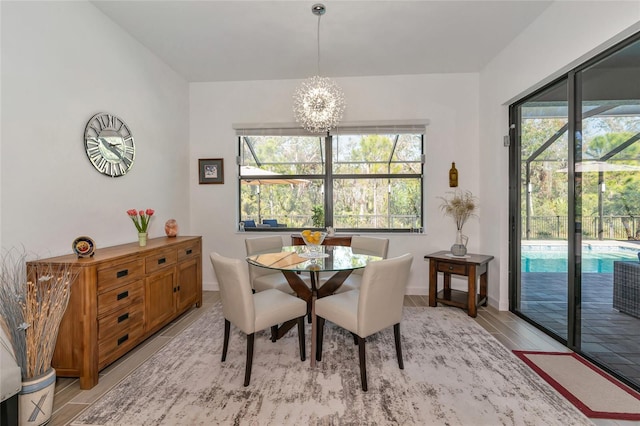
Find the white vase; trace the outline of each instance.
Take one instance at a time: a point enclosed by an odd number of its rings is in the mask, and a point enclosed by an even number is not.
[[[138,234],[139,246],[144,247],[142,246],[146,246],[147,242],[147,233],[145,232],[139,232]]]
[[[22,381],[22,389],[19,394],[18,399],[19,421],[19,426],[38,426],[43,425],[49,422],[51,418],[53,407],[53,402],[55,389],[56,375],[55,369],[52,368],[44,374],[27,381]]]

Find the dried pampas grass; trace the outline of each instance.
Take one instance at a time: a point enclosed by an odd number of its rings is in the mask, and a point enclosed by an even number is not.
[[[467,191],[458,191],[450,193],[450,197],[438,197],[443,200],[443,202],[440,207],[444,214],[453,218],[456,224],[457,230],[461,230],[466,222],[470,217],[474,216],[478,209],[477,199],[470,191],[466,190]]]
[[[50,369],[59,327],[70,297],[71,285],[79,273],[66,264],[37,263],[27,273],[26,252],[15,249],[2,252],[0,268],[0,322],[11,342],[15,355],[17,364],[21,367],[23,381],[42,375]]]

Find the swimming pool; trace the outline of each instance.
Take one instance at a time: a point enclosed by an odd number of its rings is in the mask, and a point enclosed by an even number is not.
[[[568,272],[567,251],[567,245],[522,245],[521,250],[521,272]],[[583,245],[582,254],[582,273],[613,273],[613,262],[619,260],[634,260],[638,261],[638,254],[640,248],[616,246],[610,245]]]

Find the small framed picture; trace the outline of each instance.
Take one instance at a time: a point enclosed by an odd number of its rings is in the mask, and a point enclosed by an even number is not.
[[[219,159],[199,159],[199,184],[224,184],[223,159]]]

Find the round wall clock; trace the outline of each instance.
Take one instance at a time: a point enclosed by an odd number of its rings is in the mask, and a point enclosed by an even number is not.
[[[85,151],[92,165],[101,173],[111,177],[117,177],[125,175],[133,165],[135,157],[135,146],[133,137],[129,128],[123,120],[114,115],[102,112],[95,115],[90,119],[86,126],[84,138]]]

